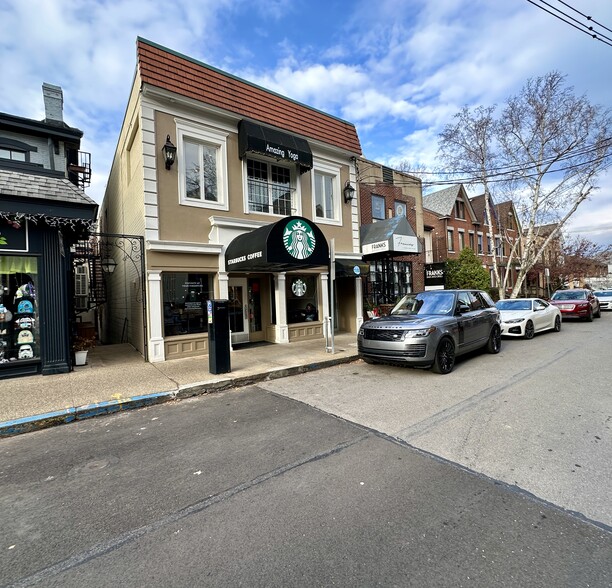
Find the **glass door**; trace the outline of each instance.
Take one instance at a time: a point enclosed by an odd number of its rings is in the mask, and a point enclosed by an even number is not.
[[[249,341],[249,332],[247,286],[247,282],[246,278],[230,278],[229,283],[229,297],[228,310],[232,344],[239,343],[244,343]]]

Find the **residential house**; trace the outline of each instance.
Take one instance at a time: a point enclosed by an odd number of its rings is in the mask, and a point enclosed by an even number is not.
[[[79,239],[86,238],[94,230],[98,206],[83,190],[90,180],[90,155],[79,150],[83,132],[67,125],[63,119],[63,93],[60,87],[44,83],[43,88],[45,119],[41,121],[0,113],[0,378],[37,374],[55,374],[71,371],[73,363],[71,344],[75,317],[73,313],[73,273],[70,247]]]
[[[423,196],[424,219],[425,260],[429,270],[437,275],[444,271],[445,260],[457,258],[462,249],[469,247],[484,260],[485,250],[485,233],[463,185],[459,184]],[[438,288],[444,286],[444,278],[439,278],[431,284],[426,284],[426,288]]]
[[[494,274],[493,259],[495,255],[501,284],[505,284],[506,293],[510,294],[516,282],[518,272],[517,268],[521,258],[521,228],[514,204],[511,200],[495,204],[491,198],[489,207],[493,218],[487,218],[485,194],[469,198],[473,208],[483,228],[484,244],[483,264],[489,269],[491,276],[491,285],[496,289],[499,285]]]
[[[455,259],[463,249],[467,247],[473,250],[491,274],[491,287],[497,287],[493,266],[493,258],[496,257],[502,283],[508,273],[507,290],[510,291],[516,281],[516,260],[520,258],[520,224],[512,200],[497,204],[490,200],[491,219],[487,218],[486,209],[485,194],[469,198],[464,186],[460,184],[449,187],[424,196],[424,212],[426,255],[427,263],[441,263],[449,259]]]
[[[368,262],[369,268],[364,278],[364,302],[366,308],[390,306],[400,297],[407,293],[422,290],[424,283],[423,220],[422,186],[419,178],[359,157],[357,161],[357,177],[361,216],[361,247],[364,261]]]
[[[527,274],[524,286],[525,295],[538,297],[549,298],[553,291],[563,283],[563,237],[561,232],[556,232],[545,247],[533,266]],[[534,239],[536,250],[540,248],[553,232],[557,231],[557,222],[544,225],[534,226]],[[523,239],[525,231],[523,229]]]
[[[101,227],[104,234],[142,236],[145,246],[144,318],[137,297],[122,298],[137,282],[129,272],[131,263],[115,259],[118,264],[112,278],[103,331],[107,341],[129,340],[151,362],[208,353],[207,300],[228,300],[232,344],[265,341],[284,345],[308,338],[327,338],[336,330],[356,332],[363,319],[361,280],[354,268],[361,262],[355,162],[362,152],[355,127],[349,123],[139,37],[136,46],[136,71],[101,211]],[[330,266],[330,255],[338,265]]]

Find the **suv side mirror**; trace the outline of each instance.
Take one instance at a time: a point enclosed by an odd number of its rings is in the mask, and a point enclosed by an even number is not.
[[[471,309],[469,305],[459,302],[457,305],[456,310],[456,314],[462,314],[468,312],[470,312]]]

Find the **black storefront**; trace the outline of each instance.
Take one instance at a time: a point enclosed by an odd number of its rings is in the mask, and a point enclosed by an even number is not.
[[[409,259],[409,255],[422,253],[422,246],[413,229],[405,216],[397,216],[370,224],[361,226],[361,245],[364,261],[368,263],[370,268],[365,285],[364,297],[366,302],[366,307],[377,307],[383,305],[392,305],[399,297],[413,290],[412,263]]]
[[[225,258],[226,271],[231,274],[272,274],[282,272],[293,272],[287,292],[282,293],[286,298],[287,320],[290,323],[312,320],[317,321],[321,319],[317,302],[317,276],[312,274],[295,274],[300,271],[323,267],[329,269],[330,260],[328,243],[320,228],[311,220],[298,216],[290,216],[283,219],[234,238],[226,249]],[[270,301],[272,311],[271,322],[275,323],[277,310],[274,295]],[[311,315],[307,316],[309,310]]]
[[[86,237],[93,228],[98,206],[67,180],[9,172],[13,185],[23,185],[29,194],[41,194],[48,190],[49,199],[10,195],[6,183],[2,183],[0,216],[0,379],[24,375],[65,373],[72,369],[72,355],[70,347],[73,307],[73,277],[70,253],[70,247],[77,239]]]

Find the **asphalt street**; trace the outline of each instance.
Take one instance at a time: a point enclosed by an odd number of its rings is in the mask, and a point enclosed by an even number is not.
[[[452,374],[440,377],[428,371],[353,364],[244,388],[84,421],[0,441],[0,585],[5,586],[475,586],[612,586],[612,532],[609,524],[610,450],[610,391],[604,385],[599,360],[578,348],[588,334],[594,348],[608,343],[612,316],[590,324],[564,325],[563,332],[505,344],[500,356],[477,354],[460,362]]]

